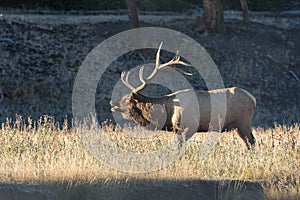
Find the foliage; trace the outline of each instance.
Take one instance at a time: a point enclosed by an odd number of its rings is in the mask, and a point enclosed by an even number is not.
[[[120,8],[124,9],[126,8],[125,3],[124,1],[116,0],[2,0],[0,3],[1,6],[11,8],[35,9],[39,9],[60,10],[99,10],[116,9],[120,9]]]
[[[295,2],[291,0],[252,0],[250,1],[249,2],[249,7],[251,10],[260,11],[268,10],[275,11],[279,11],[291,9],[292,5],[292,2]]]
[[[0,7],[16,8],[31,9],[39,9],[62,10],[105,10],[126,9],[126,5],[125,0],[0,0]],[[138,0],[139,8],[140,10],[151,11],[184,11],[192,7],[192,5],[197,6],[202,6],[202,0]],[[279,11],[289,9],[298,4],[296,0],[248,0],[249,9],[255,11],[269,10],[274,11]],[[231,0],[222,0],[225,9],[240,10],[240,1],[238,0],[233,1]]]
[[[122,9],[126,9],[126,5],[125,0],[2,0],[0,2],[0,6],[12,8],[37,9],[63,10],[109,10]],[[183,0],[139,0],[139,10],[156,11],[181,11],[185,10],[189,8],[191,4],[186,2]]]
[[[293,7],[293,3],[297,1],[294,0],[247,0],[248,4],[249,10],[254,11],[277,11],[288,10],[292,8]],[[226,9],[235,10],[240,10],[241,8],[240,1],[238,0],[233,1],[231,0],[222,0],[224,8]]]
[[[191,8],[191,4],[182,0],[140,0],[139,3],[139,7],[141,10],[150,11],[184,11],[190,8]]]

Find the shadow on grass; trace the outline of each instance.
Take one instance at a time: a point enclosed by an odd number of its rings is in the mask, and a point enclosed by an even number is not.
[[[27,200],[39,200],[43,199],[47,200],[66,199],[78,200],[91,199],[112,199],[137,200],[142,199],[146,200],[175,199],[193,199],[216,200],[221,199],[226,200],[241,199],[245,200],[252,199],[258,200],[262,199],[266,199],[261,183],[257,182],[250,182],[229,180],[221,181],[193,180],[158,180],[125,179],[109,181],[100,180],[94,183],[75,182],[56,182],[37,184],[0,183],[0,200],[18,199]]]

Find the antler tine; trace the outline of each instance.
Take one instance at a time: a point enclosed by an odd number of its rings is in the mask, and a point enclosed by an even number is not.
[[[125,71],[124,70],[121,74],[121,80],[125,86],[127,86],[131,91],[135,91],[135,88],[129,83],[128,79],[130,72],[127,72],[127,76]],[[124,78],[125,74],[126,76],[125,81]]]
[[[160,53],[163,43],[164,42],[161,42],[156,55],[156,66],[155,64],[156,68],[160,65]]]
[[[175,70],[182,74],[190,76],[194,74],[190,73],[189,73],[185,71],[178,68],[174,68],[174,70]]]
[[[139,77],[140,81],[144,84],[146,84],[146,80],[145,82],[143,75],[144,70],[144,66],[142,66],[139,71]]]
[[[156,60],[155,67],[153,71],[149,77],[148,76],[147,81],[151,80],[156,74],[159,69],[160,65],[160,54],[163,43],[164,42],[161,42],[158,49],[156,56]]]
[[[144,70],[144,66],[141,67],[139,71],[139,78],[142,83],[142,85],[135,89],[134,92],[136,93],[144,88],[151,79],[155,76],[159,69],[160,65],[160,53],[163,43],[162,41],[158,49],[156,56],[156,62],[155,67],[153,71],[146,80],[144,79],[143,74]]]
[[[144,78],[143,75],[144,70],[144,66],[142,66],[139,71],[139,78],[142,83],[142,85],[140,85],[140,86],[136,88],[134,92],[136,93],[141,90],[145,87],[147,83]]]
[[[180,60],[181,57],[179,55],[179,51],[177,51],[174,57],[168,62],[160,65],[158,68],[159,69],[166,67],[166,66],[177,65],[177,64],[180,65],[191,67],[192,65],[186,63]]]

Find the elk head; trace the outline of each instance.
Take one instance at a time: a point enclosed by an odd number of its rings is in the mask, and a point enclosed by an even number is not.
[[[187,91],[189,90],[180,90],[170,94],[158,98],[148,97],[140,93],[146,86],[155,76],[158,72],[168,67],[173,67],[177,65],[191,66],[183,61],[180,61],[180,57],[177,52],[173,59],[166,63],[160,65],[160,54],[162,43],[161,43],[158,49],[156,56],[156,60],[155,67],[151,74],[146,78],[144,78],[144,66],[141,67],[139,71],[139,78],[142,84],[140,86],[136,87],[129,83],[129,72],[122,72],[121,76],[121,80],[125,86],[127,86],[131,91],[130,93],[118,99],[110,101],[111,107],[112,112],[120,112],[123,118],[133,120],[137,124],[142,126],[146,126],[152,124],[163,129],[172,130],[174,126],[171,121],[175,109],[179,109],[175,107],[178,102],[176,104],[176,94]],[[172,68],[186,75],[192,75],[177,68]],[[160,122],[164,122],[163,124],[159,125]]]

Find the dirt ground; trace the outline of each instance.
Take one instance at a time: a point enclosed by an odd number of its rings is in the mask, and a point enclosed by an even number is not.
[[[63,16],[54,18],[34,15],[30,17],[25,15],[8,16],[4,15],[0,18],[0,87],[2,99],[0,103],[0,121],[5,122],[6,118],[15,118],[17,113],[26,119],[28,115],[37,120],[42,115],[46,114],[55,116],[61,122],[65,117],[72,118],[72,104],[71,97],[74,81],[81,63],[89,52],[100,43],[109,37],[128,29],[128,24],[123,22],[124,18],[116,16],[110,21],[106,18],[98,23],[88,21],[88,16],[84,16],[78,20],[74,20],[69,16]],[[254,121],[254,126],[271,127],[274,123],[287,124],[299,122],[300,90],[300,32],[298,27],[280,28],[274,26],[254,23],[247,25],[238,20],[226,20],[225,26],[226,32],[222,34],[209,33],[203,34],[196,33],[193,28],[196,19],[191,17],[184,18],[168,16],[161,19],[144,21],[140,26],[157,26],[177,30],[191,37],[197,41],[205,48],[217,65],[222,76],[225,86],[239,86],[250,91],[257,99],[257,110]],[[99,120],[112,119],[109,103],[112,87],[119,78],[124,65],[128,67],[141,57],[131,53],[117,60],[107,72],[104,80],[100,81],[96,97],[96,106]],[[205,89],[205,85],[196,79],[191,79],[191,84],[197,89]],[[153,58],[155,51],[142,53],[145,58]]]

